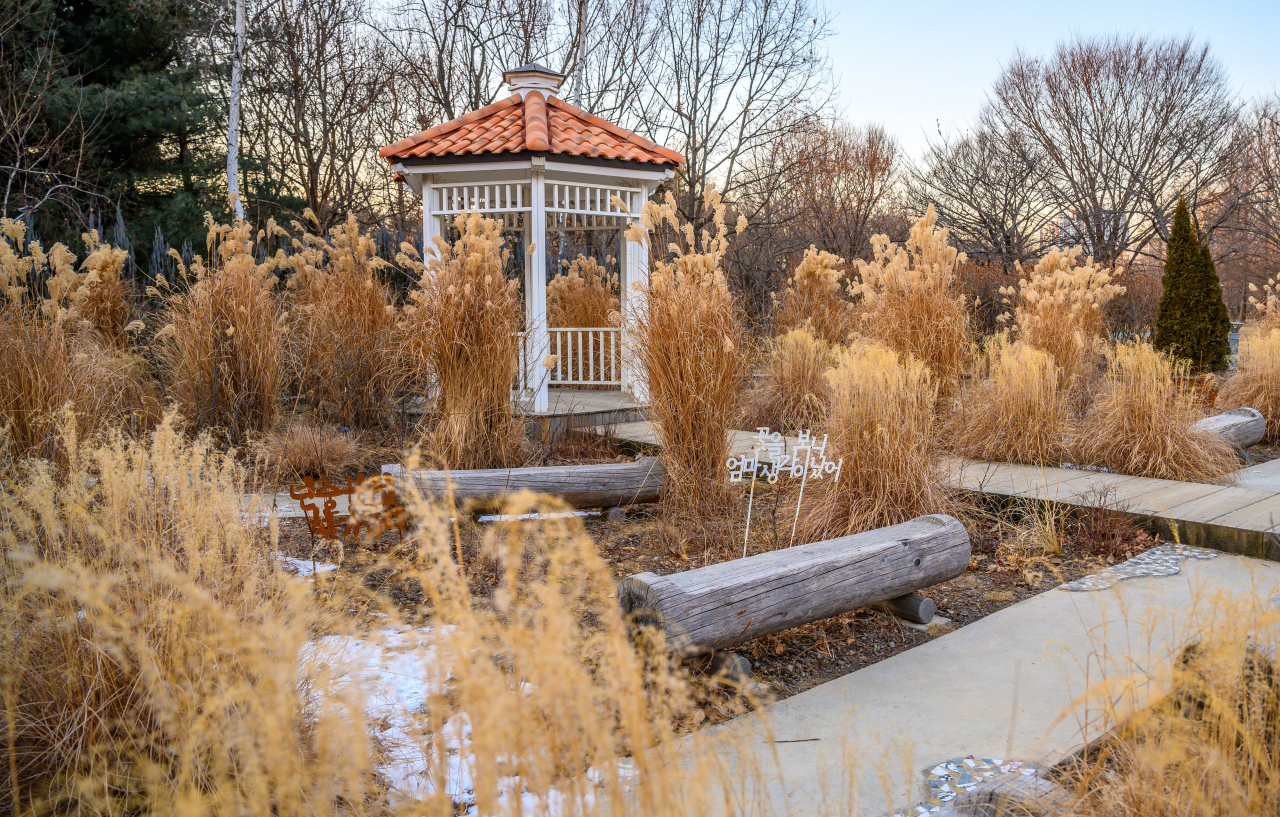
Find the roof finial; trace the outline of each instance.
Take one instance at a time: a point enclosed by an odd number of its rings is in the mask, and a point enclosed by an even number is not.
[[[508,86],[511,93],[518,95],[523,99],[526,91],[541,91],[546,96],[554,95],[565,79],[565,75],[553,71],[536,63],[532,63],[504,72],[503,79]]]

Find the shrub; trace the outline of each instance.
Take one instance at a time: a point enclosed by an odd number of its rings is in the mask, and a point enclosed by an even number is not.
[[[808,542],[897,524],[923,514],[947,511],[951,502],[939,475],[933,411],[938,387],[925,363],[877,343],[861,342],[835,352],[835,366],[827,373],[830,395],[822,429],[828,436],[827,459],[844,459],[838,480],[833,475],[809,484],[801,523]]]
[[[825,341],[816,338],[805,329],[794,329],[770,342],[766,353],[764,380],[747,395],[744,427],[753,428],[764,426],[789,433],[812,426],[820,417],[827,402],[828,387],[826,373],[831,361],[831,350]]]
[[[1020,341],[1012,342],[1004,335],[998,335],[985,343],[979,367],[971,384],[961,391],[957,410],[951,419],[953,444],[957,453],[976,459],[1058,466],[1066,456],[1066,441],[1071,435],[1071,418],[1067,391],[1059,375],[1059,370],[1051,356]]]
[[[1047,352],[1061,369],[1062,385],[1068,389],[1085,388],[1091,382],[1100,357],[1104,320],[1103,308],[1114,298],[1124,292],[1124,288],[1111,283],[1111,271],[1095,267],[1091,258],[1081,263],[1082,247],[1066,250],[1054,248],[1035,265],[1030,279],[1020,279],[1017,289],[1010,287],[1000,290],[1014,311],[1001,317],[1006,322],[1012,320],[1018,338],[1033,347]]]
[[[701,251],[696,250],[692,225],[681,223],[671,195],[660,205],[649,201],[631,234],[634,240],[646,240],[665,225],[679,234],[679,240],[670,244],[671,257],[660,256],[655,260],[647,303],[641,307],[635,328],[635,351],[647,381],[649,411],[661,443],[666,482],[662,503],[673,517],[688,520],[704,533],[734,505],[724,466],[729,454],[729,434],[739,416],[742,389],[747,375],[747,336],[721,266],[729,241],[724,219],[725,205],[714,192],[709,197],[712,232],[704,233]]]
[[[218,429],[236,443],[246,440],[249,433],[269,430],[277,420],[284,372],[282,311],[274,294],[278,259],[270,258],[260,264],[255,261],[253,232],[248,224],[217,225],[206,215],[209,248],[216,265],[210,270],[198,256],[189,269],[176,259],[187,288],[167,287],[166,325],[155,335],[169,394],[185,420],[198,429]]]
[[[409,255],[413,249],[406,244],[397,260],[402,267],[416,269],[419,280],[405,309],[403,353],[412,384],[431,393],[432,426],[424,441],[427,449],[444,468],[467,469],[511,466],[519,456],[524,430],[511,405],[511,390],[516,377],[523,314],[516,280],[505,279],[506,257],[501,223],[474,213],[457,218],[458,237],[452,246],[439,236],[424,263]]]
[[[1269,323],[1254,327],[1248,327],[1241,333],[1237,369],[1223,384],[1216,397],[1216,409],[1221,410],[1244,407],[1254,408],[1262,413],[1267,421],[1266,440],[1273,443],[1280,440],[1280,328],[1270,328]]]
[[[290,377],[301,394],[305,395],[321,422],[371,429],[388,428],[395,417],[399,359],[395,349],[397,314],[391,302],[391,294],[379,271],[388,264],[377,257],[374,239],[361,234],[353,215],[333,229],[330,242],[310,234],[294,242],[296,251],[285,262],[293,271],[287,285],[292,294],[286,348]]]
[[[1192,371],[1217,371],[1226,367],[1230,353],[1229,338],[1231,325],[1221,286],[1207,241],[1200,241],[1193,228],[1185,199],[1179,198],[1170,232],[1162,281],[1163,287],[1156,318],[1154,341],[1156,348],[1190,361]]]
[[[547,288],[548,325],[552,327],[601,327],[616,326],[620,318],[619,280],[617,274],[612,274],[596,259],[579,254],[568,266],[566,273],[552,279]]]
[[[856,263],[858,279],[850,284],[850,292],[859,298],[857,329],[867,338],[885,345],[902,355],[917,358],[928,367],[939,390],[946,391],[956,387],[971,350],[969,307],[956,279],[956,269],[966,258],[948,245],[946,229],[935,229],[936,214],[931,204],[926,215],[914,225],[904,246],[900,247],[883,235],[872,237],[874,261]]]
[[[339,482],[361,464],[365,455],[364,447],[349,435],[332,427],[305,422],[291,423],[287,428],[267,433],[257,443],[257,451],[266,466],[278,472],[285,480],[295,482],[306,476],[328,475],[334,482]]]
[[[774,333],[781,335],[793,329],[804,328],[821,341],[830,345],[845,344],[856,328],[856,318],[852,304],[842,295],[842,284],[846,275],[844,259],[811,246],[796,267],[780,297],[775,295],[773,323]]]
[[[1188,376],[1189,361],[1175,359],[1143,342],[1122,342],[1108,349],[1107,367],[1100,390],[1086,412],[1073,447],[1080,464],[1100,466],[1122,474],[1183,481],[1214,482],[1235,471],[1239,464],[1233,448],[1216,434],[1191,428],[1205,414],[1192,394],[1179,390],[1176,379]]]

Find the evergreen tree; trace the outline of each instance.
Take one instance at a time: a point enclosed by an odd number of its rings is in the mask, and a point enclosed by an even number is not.
[[[1220,283],[1207,241],[1201,241],[1196,235],[1185,200],[1180,198],[1171,228],[1162,280],[1163,290],[1157,310],[1154,343],[1156,348],[1190,361],[1194,371],[1217,371],[1226,367],[1230,351],[1229,342],[1230,322]]]

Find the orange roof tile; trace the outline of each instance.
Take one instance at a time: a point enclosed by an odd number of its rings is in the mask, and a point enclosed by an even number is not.
[[[530,90],[523,97],[515,95],[382,148],[379,155],[393,162],[416,157],[441,157],[454,155],[516,153],[528,151],[643,162],[665,165],[682,165],[685,159],[679,154],[581,110],[553,96],[545,97],[540,91]]]

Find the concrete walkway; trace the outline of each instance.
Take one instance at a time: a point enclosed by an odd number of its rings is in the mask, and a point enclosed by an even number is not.
[[[1268,462],[1248,467],[1236,472],[1236,487],[1280,493],[1280,458]]]
[[[1220,592],[1238,600],[1252,597],[1264,602],[1280,588],[1280,564],[1227,555],[1204,560],[1186,560],[1179,575],[1130,579],[1107,590],[1087,592],[1048,591],[920,646],[770,706],[703,733],[729,768],[729,777],[749,768],[777,769],[776,780],[769,785],[758,813],[878,817],[923,802],[927,795],[924,772],[939,763],[964,756],[1053,762],[1097,734],[1086,727],[1091,715],[1075,700],[1107,670],[1111,678],[1136,672],[1140,680],[1160,671],[1212,616],[1211,597]]]

